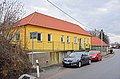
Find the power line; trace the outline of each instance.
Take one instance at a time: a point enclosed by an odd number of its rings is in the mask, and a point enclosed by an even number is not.
[[[57,6],[53,3],[51,1],[47,0],[48,2],[58,9],[69,17],[79,23],[88,28],[93,29],[91,28],[77,20],[77,19],[74,18],[70,15]]]

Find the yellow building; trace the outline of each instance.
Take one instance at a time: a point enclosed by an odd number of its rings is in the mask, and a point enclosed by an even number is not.
[[[24,48],[26,50],[32,51],[32,46],[34,46],[34,51],[38,52],[42,51],[43,52],[50,52],[50,63],[53,64],[61,62],[61,60],[63,56],[62,54],[65,54],[62,52],[66,51],[75,50],[90,49],[91,47],[91,37],[89,33],[79,26],[75,24],[65,21],[52,17],[39,13],[35,12],[20,20],[20,21],[18,25],[20,28],[16,37],[19,39],[16,41],[21,41]]]

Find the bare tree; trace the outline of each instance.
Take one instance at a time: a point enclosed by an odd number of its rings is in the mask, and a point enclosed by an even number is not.
[[[95,29],[96,30],[92,30],[88,31],[91,35],[91,36],[96,37],[99,35],[100,31]]]
[[[2,0],[0,3],[0,32],[5,36],[3,37],[7,39],[8,35],[10,35],[14,33],[14,32],[18,30],[12,30],[10,29],[13,29],[14,25],[16,29],[17,29],[16,24],[17,21],[21,19],[22,16],[24,11],[22,10],[24,10],[23,7],[22,3],[17,1],[18,0],[15,0],[12,2],[4,0]],[[8,31],[5,30],[9,28],[10,31],[6,30]]]
[[[95,29],[95,30],[88,31],[91,35],[93,37],[98,37],[102,40],[107,44],[109,44],[109,36],[107,34],[106,36],[102,29],[101,31]],[[102,37],[101,39],[101,35],[102,33]]]
[[[17,28],[17,23],[21,18],[23,14],[24,11],[22,3],[16,0],[12,1],[2,0],[0,2],[0,79],[17,79],[19,75],[20,76],[23,72],[24,73],[28,72],[31,65],[25,52],[22,48],[21,43],[15,45],[12,43],[13,37],[15,37],[16,34],[19,28],[18,26]],[[19,36],[18,34],[16,37]]]

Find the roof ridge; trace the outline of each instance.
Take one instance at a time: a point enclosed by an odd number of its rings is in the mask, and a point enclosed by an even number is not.
[[[28,25],[34,16],[36,12],[34,12],[31,16],[29,20],[28,21]]]

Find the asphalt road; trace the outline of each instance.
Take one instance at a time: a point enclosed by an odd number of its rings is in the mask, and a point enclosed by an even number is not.
[[[113,50],[115,51],[115,55],[111,57],[105,58],[101,61],[99,62],[95,62],[90,65],[87,65],[80,68],[66,68],[58,73],[48,78],[51,79],[120,79],[120,50]]]

